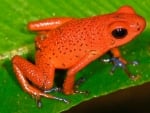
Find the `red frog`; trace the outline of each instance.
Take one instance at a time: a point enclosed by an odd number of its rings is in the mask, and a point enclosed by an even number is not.
[[[117,58],[119,60],[112,60],[116,63],[119,61],[124,66],[128,62],[123,58],[122,58],[120,53],[118,47],[123,45],[129,42],[142,32],[144,29],[146,24],[145,19],[140,16],[136,13],[132,7],[128,6],[123,6],[115,12],[108,14],[85,18],[51,18],[38,21],[30,22],[28,25],[29,30],[39,32],[35,40],[37,49],[35,59],[35,65],[25,59],[17,55],[12,58],[12,62],[14,71],[19,82],[24,91],[25,91],[36,98],[39,102],[41,96],[43,97],[60,100],[65,102],[69,102],[63,98],[59,98],[46,93],[47,90],[52,90],[54,81],[55,73],[55,69],[67,69],[66,78],[65,78],[62,91],[66,94],[73,94],[77,92],[74,87],[75,77],[77,72],[78,72],[90,63],[96,59],[100,57],[109,51],[113,54],[113,58]]]

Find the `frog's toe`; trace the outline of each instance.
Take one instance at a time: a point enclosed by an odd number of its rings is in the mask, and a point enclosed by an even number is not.
[[[134,66],[140,65],[139,64],[139,62],[135,60],[131,62],[128,62],[128,64],[130,64]]]
[[[141,76],[139,75],[131,75],[130,78],[131,79],[135,81],[139,79],[140,79]]]
[[[45,90],[44,93],[48,93],[55,92],[62,92],[62,88],[58,87],[55,87],[48,90]]]
[[[57,97],[53,98],[60,101],[62,101],[67,104],[71,103],[66,99]]]
[[[74,90],[74,94],[83,94],[88,95],[89,93],[89,91],[84,91],[78,90]]]

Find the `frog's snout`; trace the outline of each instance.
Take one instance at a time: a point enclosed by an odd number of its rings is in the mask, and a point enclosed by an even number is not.
[[[130,27],[134,28],[135,30],[136,31],[140,33],[141,32],[145,29],[146,23],[145,19],[142,17],[138,17],[140,18],[137,18],[135,22],[134,21],[134,25],[133,23]]]

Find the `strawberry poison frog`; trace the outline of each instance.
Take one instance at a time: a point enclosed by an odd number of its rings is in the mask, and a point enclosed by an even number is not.
[[[118,60],[112,60],[117,64],[118,61],[125,66],[128,62],[122,57],[118,49],[118,47],[123,45],[129,42],[142,32],[144,29],[146,24],[145,19],[137,14],[132,7],[128,6],[122,6],[115,12],[109,14],[101,15],[85,18],[72,18],[68,17],[58,18],[52,18],[31,22],[29,22],[28,27],[29,30],[38,32],[38,35],[36,36],[35,43],[36,47],[35,64],[33,64],[20,56],[16,55],[12,58],[12,62],[14,71],[19,82],[24,91],[35,97],[40,104],[40,97],[44,97],[63,101],[67,103],[68,101],[65,99],[50,95],[45,92],[48,90],[52,91],[54,81],[55,73],[55,69],[67,69],[66,77],[64,81],[62,91],[66,94],[73,94],[77,92],[74,87],[75,77],[78,72],[90,63],[96,59],[100,57],[109,51],[113,54],[113,58],[115,58]]]

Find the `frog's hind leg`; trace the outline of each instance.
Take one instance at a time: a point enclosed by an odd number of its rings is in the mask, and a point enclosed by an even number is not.
[[[71,20],[73,20],[73,18],[69,18],[67,17],[65,18],[50,18],[36,21],[30,22],[28,24],[28,29],[32,31],[42,31],[51,30],[56,28],[67,22]]]
[[[34,86],[29,83],[30,80],[34,85],[35,85],[42,89],[43,89],[46,81],[45,79],[47,79],[43,74],[39,68],[26,60],[21,57],[16,55],[17,56],[14,56],[12,60],[14,71],[19,82],[24,91],[28,93],[32,96],[36,98],[38,107],[41,107],[40,97],[44,97],[52,99],[56,99],[64,102],[67,103],[68,101],[62,98],[60,98],[53,96],[49,94],[45,94],[42,90],[40,90]]]

